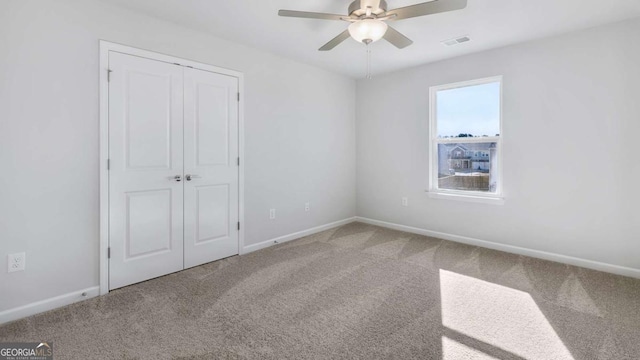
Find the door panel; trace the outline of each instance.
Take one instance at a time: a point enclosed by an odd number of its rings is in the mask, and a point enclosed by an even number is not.
[[[124,72],[125,90],[124,98],[125,102],[124,127],[126,142],[127,169],[162,168],[166,169],[171,167],[171,124],[172,120],[171,113],[171,85],[172,79],[171,74],[150,74],[133,70]]]
[[[176,181],[175,176],[183,176],[183,68],[179,66],[114,52],[109,53],[109,66],[112,71],[109,86],[109,156],[110,160],[109,183],[109,230],[111,253],[109,264],[109,288],[113,289],[183,269],[183,183]]]
[[[171,189],[132,192],[126,193],[127,199],[126,207],[127,217],[125,241],[125,261],[138,257],[151,255],[166,251],[171,249],[171,210],[172,206],[171,197]]]
[[[196,116],[195,121],[195,138],[196,142],[195,147],[198,166],[223,165],[228,165],[229,161],[229,136],[231,135],[229,131],[229,121],[232,120],[229,113],[229,98],[228,89],[223,86],[216,86],[206,83],[197,83],[195,105]]]
[[[236,161],[238,154],[238,82],[237,78],[195,69],[184,68],[184,131],[185,150],[184,157],[185,177],[192,174],[192,179],[185,182],[184,216],[185,224],[185,268],[198,265],[234,255],[238,253],[238,166]]]
[[[229,185],[215,185],[213,186],[195,186],[196,198],[196,233],[195,240],[196,244],[200,244],[204,242],[212,241],[229,236],[229,220],[230,216],[229,211]]]

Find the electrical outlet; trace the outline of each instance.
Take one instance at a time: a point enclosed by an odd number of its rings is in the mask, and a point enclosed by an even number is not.
[[[272,220],[276,218],[276,209],[270,209],[269,214],[269,218]]]
[[[408,198],[406,197],[402,197],[402,206],[407,207],[408,205]]]
[[[9,273],[19,271],[23,271],[25,270],[25,266],[26,256],[25,252],[20,253],[12,254],[8,255],[8,271]]]
[[[305,204],[305,212],[311,211],[310,210],[310,204],[311,203],[307,202]]]

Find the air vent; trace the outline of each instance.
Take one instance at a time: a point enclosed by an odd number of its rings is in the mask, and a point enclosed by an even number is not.
[[[440,42],[446,46],[454,46],[463,43],[468,42],[471,40],[469,36],[463,36],[443,41]]]

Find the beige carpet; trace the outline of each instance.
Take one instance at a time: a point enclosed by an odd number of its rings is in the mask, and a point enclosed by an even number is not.
[[[640,359],[640,280],[399,232],[359,223],[354,223],[244,256],[231,258],[114,291],[110,294],[0,327],[0,341],[54,341],[55,359],[155,359],[176,358],[211,359],[539,359]]]

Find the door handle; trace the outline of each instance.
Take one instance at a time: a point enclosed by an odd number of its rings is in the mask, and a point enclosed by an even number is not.
[[[181,175],[177,175],[173,178],[176,182],[180,182],[182,180]]]
[[[191,181],[193,179],[200,178],[200,176],[199,175],[191,174],[187,174],[186,173],[185,178],[187,181]]]

